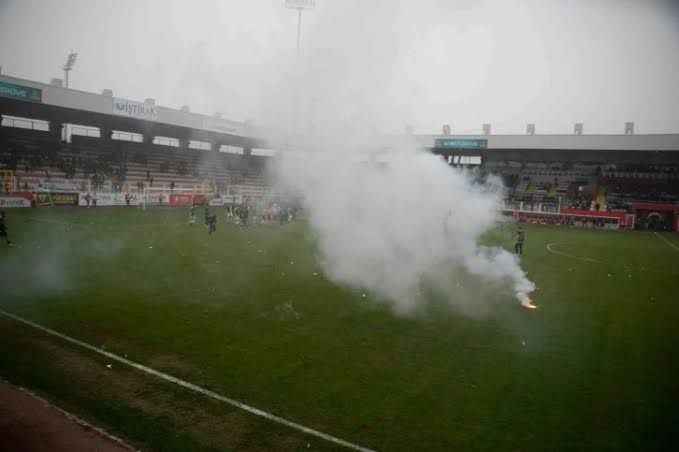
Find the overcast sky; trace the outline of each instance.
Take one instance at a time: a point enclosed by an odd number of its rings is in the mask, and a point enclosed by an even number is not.
[[[636,121],[638,133],[679,132],[679,0],[523,0],[317,0],[316,11],[304,13],[303,36],[304,60],[321,73],[340,73],[315,90],[315,97],[334,89],[333,84],[344,85],[341,91],[368,96],[386,112],[380,126],[390,121],[395,129],[411,123],[417,132],[437,132],[448,122],[456,133],[478,133],[483,122],[493,123],[494,133],[523,133],[527,122],[535,122],[538,133],[571,133],[574,122],[585,122],[585,133],[620,133],[625,121]],[[89,91],[111,88],[116,96],[133,99],[156,98],[159,104],[176,108],[187,103],[193,111],[210,114],[220,110],[228,118],[239,120],[266,116],[267,100],[285,88],[285,75],[295,55],[296,12],[285,9],[283,0],[0,0],[0,63],[5,74],[47,82],[57,76],[70,48],[80,54],[71,76],[71,87]]]

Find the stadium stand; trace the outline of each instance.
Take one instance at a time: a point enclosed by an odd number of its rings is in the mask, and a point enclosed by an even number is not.
[[[59,200],[66,205],[79,204],[79,198],[93,194],[115,206],[133,196],[138,201],[151,190],[165,192],[165,202],[170,204],[168,193],[190,191],[222,198],[230,196],[232,205],[247,198],[268,202],[276,196],[266,177],[267,157],[252,154],[252,148],[267,147],[267,141],[253,136],[255,129],[244,123],[156,106],[154,101],[138,102],[58,87],[1,75],[0,82],[10,88],[0,98],[0,175],[2,179],[3,205],[25,206],[27,202],[54,205],[51,194],[61,194]],[[497,175],[506,187],[505,211],[524,221],[603,227],[679,229],[679,135],[489,135],[478,136],[416,135],[418,146],[440,156],[452,166],[473,166],[479,175]]]
[[[3,127],[3,145],[0,149],[0,168],[14,172],[17,191],[33,192],[45,190],[60,192],[108,191],[113,192],[141,192],[144,187],[175,189],[188,189],[209,184],[218,194],[257,197],[265,196],[270,192],[263,175],[267,158],[259,156],[246,156],[223,153],[191,150],[189,151],[158,145],[118,141],[105,141],[98,138],[74,136],[71,143],[56,143],[48,137],[32,131],[6,131]]]

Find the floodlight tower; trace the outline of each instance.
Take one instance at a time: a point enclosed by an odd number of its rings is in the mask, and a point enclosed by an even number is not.
[[[304,10],[311,10],[315,8],[315,0],[286,0],[285,4],[286,8],[291,9],[295,9],[298,13],[297,36],[297,56],[299,57],[301,54],[301,34],[302,14]]]
[[[64,72],[64,82],[65,88],[69,88],[69,73],[73,68],[77,59],[78,53],[71,51],[68,55],[65,63],[62,68]]]
[[[297,41],[296,68],[291,92],[292,96],[292,113],[290,117],[291,122],[290,127],[290,132],[293,137],[298,137],[300,132],[299,127],[300,116],[301,78],[302,71],[301,64],[301,43],[302,21],[302,13],[306,10],[311,10],[315,8],[315,0],[285,0],[285,7],[289,9],[297,10],[298,19],[297,28]]]

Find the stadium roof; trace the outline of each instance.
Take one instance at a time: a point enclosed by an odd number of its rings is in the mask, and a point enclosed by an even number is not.
[[[436,139],[468,141],[479,140],[487,140],[484,149],[495,150],[595,150],[642,151],[679,151],[679,134],[650,134],[608,135],[539,135],[534,135],[416,135],[417,142],[421,147],[436,148]]]
[[[111,93],[99,94],[76,90],[4,75],[0,75],[0,114],[19,115],[44,120],[96,126],[141,133],[151,132],[158,135],[187,139],[214,141],[244,147],[270,147],[261,139],[256,139],[244,123],[155,105],[155,101],[149,99],[143,102],[114,97]],[[436,140],[478,141],[482,143],[476,150],[497,150],[628,151],[679,151],[679,134],[574,135],[525,135],[416,135],[419,147],[437,149]],[[447,149],[455,150],[455,146]]]
[[[214,139],[229,144],[249,146],[252,140],[247,137],[245,123],[232,121],[215,116],[209,116],[155,105],[155,101],[149,99],[143,102],[114,97],[111,93],[101,94],[91,93],[4,75],[0,75],[0,113],[8,115],[23,115],[30,118],[110,128],[141,133],[152,130],[155,134],[187,139],[206,140]]]

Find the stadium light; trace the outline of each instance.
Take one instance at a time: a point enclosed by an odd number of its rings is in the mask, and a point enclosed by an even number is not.
[[[72,51],[68,55],[65,63],[62,68],[64,72],[64,83],[66,88],[69,88],[69,73],[73,68],[76,62],[78,54]]]
[[[301,50],[301,34],[302,12],[305,10],[311,10],[315,8],[315,0],[286,0],[285,4],[286,8],[290,9],[294,9],[298,11],[297,38],[297,55],[300,56]]]

